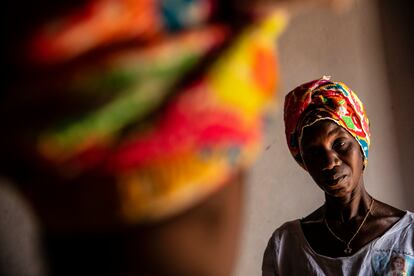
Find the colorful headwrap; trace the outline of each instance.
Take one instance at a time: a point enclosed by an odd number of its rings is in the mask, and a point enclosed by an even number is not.
[[[36,31],[28,44],[28,59],[39,68],[58,68],[62,64],[69,64],[59,75],[46,75],[47,82],[37,77],[30,82],[30,91],[16,85],[14,93],[26,93],[25,103],[29,102],[31,110],[37,103],[39,108],[50,108],[57,115],[40,117],[35,108],[31,116],[42,124],[25,137],[33,137],[25,148],[34,147],[34,154],[43,168],[56,171],[60,178],[75,179],[89,173],[102,173],[114,181],[115,192],[113,196],[119,204],[118,216],[128,224],[161,219],[189,207],[219,188],[239,171],[252,164],[260,150],[265,111],[271,106],[278,79],[275,46],[275,40],[284,28],[286,17],[283,12],[274,12],[264,19],[254,21],[240,31],[223,22],[210,22],[216,1],[174,1],[175,5],[167,4],[171,1],[130,0],[118,1],[96,0],[51,22]],[[13,94],[7,107],[14,106],[10,112],[28,112],[23,103],[13,104]],[[98,198],[100,190],[93,196]]]
[[[325,77],[300,85],[285,96],[284,112],[285,132],[289,150],[297,162],[304,167],[299,147],[302,133],[304,128],[311,125],[320,120],[328,119],[336,123],[348,131],[356,140],[360,145],[364,158],[364,164],[367,164],[368,153],[370,141],[369,121],[367,117],[362,103],[354,92],[343,83],[330,81],[330,77]]]

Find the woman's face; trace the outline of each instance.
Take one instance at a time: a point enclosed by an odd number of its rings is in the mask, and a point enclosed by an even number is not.
[[[334,197],[344,197],[354,191],[362,183],[363,159],[359,144],[344,128],[329,120],[322,120],[304,129],[300,146],[302,159],[307,170],[319,187],[328,195]]]

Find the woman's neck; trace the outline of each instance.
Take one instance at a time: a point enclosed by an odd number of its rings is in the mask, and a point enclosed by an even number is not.
[[[343,223],[347,223],[354,218],[361,217],[365,216],[369,209],[371,205],[373,198],[368,193],[365,189],[363,185],[360,185],[358,189],[352,192],[349,196],[342,198],[334,198],[326,195],[325,208],[326,208],[325,215],[327,219],[339,221]]]

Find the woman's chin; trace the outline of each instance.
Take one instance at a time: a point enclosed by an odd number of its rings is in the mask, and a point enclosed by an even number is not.
[[[349,192],[346,186],[341,186],[343,187],[337,187],[333,189],[327,188],[325,189],[325,193],[332,197],[336,198],[347,197],[345,196],[350,195],[350,190]]]

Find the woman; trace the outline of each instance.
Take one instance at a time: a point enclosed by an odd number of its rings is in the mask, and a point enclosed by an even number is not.
[[[384,275],[390,268],[392,260],[397,256],[411,263],[414,250],[414,215],[410,212],[405,212],[375,199],[367,192],[364,185],[363,174],[367,164],[370,139],[369,122],[362,104],[354,92],[343,83],[330,81],[327,76],[304,84],[296,88],[286,96],[284,113],[286,136],[289,148],[293,156],[300,166],[306,170],[325,194],[325,203],[319,208],[305,218],[285,223],[274,232],[265,251],[262,270],[264,275]]]
[[[237,250],[242,204],[244,172],[256,159],[260,150],[264,116],[273,103],[274,93],[278,85],[275,42],[286,24],[286,12],[281,9],[264,10],[255,4],[238,5],[237,1],[193,0],[176,1],[134,0],[46,1],[40,3],[10,4],[7,18],[10,28],[7,47],[8,76],[5,90],[1,94],[0,108],[2,131],[8,134],[0,136],[0,173],[21,188],[39,217],[50,275],[202,275],[227,276],[231,273]]]

